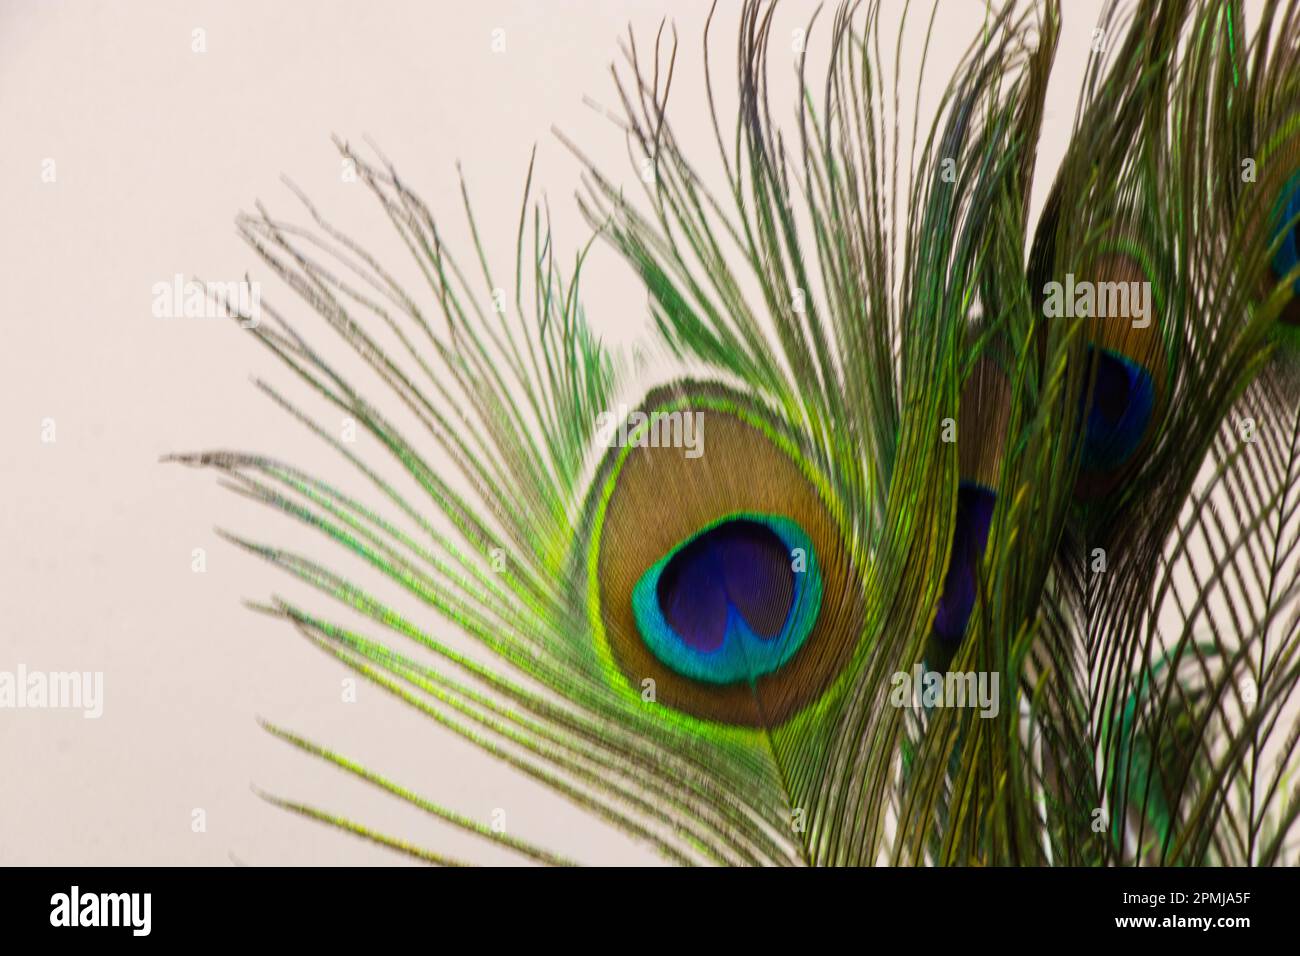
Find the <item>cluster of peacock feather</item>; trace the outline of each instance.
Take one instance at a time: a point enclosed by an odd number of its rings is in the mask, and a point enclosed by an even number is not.
[[[768,107],[773,5],[748,1],[739,19],[738,109],[722,117],[703,35],[707,99],[726,187],[712,192],[674,134],[668,104],[677,51],[625,46],[629,69],[616,77],[632,158],[652,172],[636,200],[587,160],[580,210],[643,282],[668,374],[650,383],[589,329],[578,297],[584,250],[571,274],[557,267],[544,205],[523,195],[512,296],[502,295],[479,245],[476,276],[445,249],[433,216],[382,157],[374,164],[340,142],[429,282],[426,302],[304,200],[316,228],[289,227],[260,210],[238,221],[245,240],[382,381],[383,400],[369,398],[273,308],[246,330],[387,452],[418,498],[266,383],[258,385],[346,461],[367,499],[272,457],[221,451],[173,457],[218,470],[232,487],[324,534],[417,602],[417,620],[317,558],[231,535],[233,541],[363,616],[365,633],[281,597],[262,605],[365,679],[680,864],[1295,865],[1300,729],[1300,382],[1294,371],[1300,300],[1300,2],[1269,0],[1249,36],[1240,2],[1152,0],[1106,7],[1066,151],[1036,226],[1027,221],[1047,91],[1060,34],[1059,0],[995,8],[950,81],[929,133],[900,158],[900,75],[881,56],[896,41],[876,2],[846,4],[807,30],[828,45],[826,82],[814,89],[796,57],[794,135],[784,135]],[[456,813],[292,731],[268,724],[272,734],[442,819],[543,863],[569,862],[561,853]],[[898,675],[997,675],[992,708],[890,702]],[[275,803],[431,862],[454,860],[309,804],[272,797]],[[615,441],[601,430],[624,401]],[[683,453],[682,433],[700,438],[699,454]]]

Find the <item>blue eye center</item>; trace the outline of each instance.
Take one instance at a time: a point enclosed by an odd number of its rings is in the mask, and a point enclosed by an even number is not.
[[[1288,182],[1284,188],[1274,215],[1277,231],[1274,236],[1289,225],[1288,233],[1282,240],[1272,262],[1274,272],[1280,278],[1290,273],[1300,262],[1300,222],[1295,221],[1300,214],[1300,173],[1296,173]],[[1300,295],[1300,278],[1292,284],[1295,291]]]
[[[962,482],[959,487],[952,543],[948,568],[933,628],[935,634],[945,646],[955,648],[962,640],[976,600],[976,574],[988,540],[996,498],[993,491],[974,482]]]
[[[789,548],[770,528],[751,519],[729,521],[700,535],[672,556],[659,578],[656,590],[659,606],[666,621],[688,646],[703,651],[715,651],[723,645],[730,617],[735,614],[759,640],[771,640],[781,633],[793,602],[795,580]]]
[[[750,682],[779,668],[796,652],[811,630],[820,608],[822,582],[810,540],[795,521],[774,515],[735,515],[709,526],[676,547],[643,574],[632,592],[633,613],[639,630],[654,655],[678,673],[712,683]]]
[[[1086,471],[1111,469],[1122,465],[1136,449],[1145,434],[1152,415],[1155,397],[1154,383],[1149,372],[1138,363],[1118,353],[1089,346],[1089,361],[1096,364],[1091,403],[1086,412],[1082,468]]]

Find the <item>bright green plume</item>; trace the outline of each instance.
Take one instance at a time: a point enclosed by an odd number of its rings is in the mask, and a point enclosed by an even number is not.
[[[894,104],[918,80],[881,64],[899,38],[874,3],[847,3],[808,26],[831,54],[822,82],[768,67],[774,5],[747,1],[740,16],[736,111],[716,106],[723,79],[709,70],[706,90],[674,89],[674,50],[631,48],[618,83],[632,155],[654,171],[639,197],[588,161],[580,209],[646,286],[653,336],[677,372],[647,383],[593,334],[580,303],[585,249],[564,269],[528,173],[512,278],[491,271],[466,197],[474,258],[453,257],[430,210],[388,165],[340,145],[406,245],[427,287],[416,291],[301,197],[314,227],[291,227],[262,210],[238,220],[242,237],[351,349],[346,373],[274,307],[249,332],[369,438],[365,454],[261,380],[257,386],[347,463],[330,481],[270,456],[220,451],[176,456],[332,540],[303,554],[234,533],[229,539],[359,614],[272,598],[257,606],[412,708],[680,864],[1295,864],[1300,624],[1300,398],[1293,365],[1290,187],[1300,164],[1300,2],[1269,0],[1253,36],[1237,2],[1154,0],[1106,7],[1066,153],[1038,222],[1028,221],[1045,100],[1062,27],[1058,1],[995,8],[952,77],[929,131],[910,146]],[[461,816],[286,727],[267,726],[279,738],[438,818],[540,863],[569,864],[568,854]],[[891,702],[901,674],[997,676],[987,709]],[[301,801],[268,796],[276,804],[428,862],[455,863],[436,851]],[[708,99],[717,142],[678,142],[669,95]],[[1110,315],[1054,313],[1047,300],[1078,281],[1125,299]],[[774,121],[767,96],[773,83],[799,83],[792,124]],[[707,187],[696,157],[716,147],[726,176],[721,193]],[[356,567],[404,592],[405,613],[361,585]],[[711,15],[703,50],[735,43]],[[936,27],[937,7],[909,12]],[[682,453],[699,427],[701,455]]]

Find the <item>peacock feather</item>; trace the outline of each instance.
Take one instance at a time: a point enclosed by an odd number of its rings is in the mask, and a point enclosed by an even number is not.
[[[430,720],[680,864],[1295,864],[1300,681],[1300,396],[1294,337],[1300,311],[1300,2],[1269,0],[1250,31],[1240,4],[1215,0],[1110,2],[1098,24],[1068,148],[1030,221],[1047,94],[1063,26],[1058,0],[1002,4],[955,66],[927,132],[900,122],[899,98],[920,80],[887,59],[913,20],[940,30],[940,4],[892,23],[876,2],[850,2],[810,18],[829,65],[816,84],[801,48],[792,78],[772,68],[775,4],[749,0],[738,17],[734,109],[723,106],[714,11],[703,34],[704,89],[674,92],[677,35],[641,45],[630,32],[615,82],[641,195],[567,143],[586,169],[578,209],[646,289],[654,369],[601,342],[582,309],[581,280],[590,243],[564,268],[529,166],[511,276],[492,271],[464,188],[473,252],[457,259],[431,211],[385,158],[338,144],[407,248],[424,288],[417,290],[298,193],[311,226],[291,225],[260,206],[237,223],[256,255],[348,348],[345,363],[276,307],[233,318],[333,410],[314,415],[269,381],[256,386],[339,458],[340,476],[327,479],[272,455],[227,451],[174,455],[332,542],[303,552],[232,532],[228,540],[331,599],[317,607],[277,595],[254,605]],[[288,727],[266,723],[274,736],[420,810],[537,863],[568,864],[568,853],[465,816]],[[312,802],[267,795],[274,804],[431,863],[458,861]],[[669,106],[671,92],[706,101],[715,142],[679,142]],[[354,421],[369,449],[337,438],[331,419]],[[792,120],[777,122],[770,101],[787,92]],[[722,186],[699,164],[716,148]]]

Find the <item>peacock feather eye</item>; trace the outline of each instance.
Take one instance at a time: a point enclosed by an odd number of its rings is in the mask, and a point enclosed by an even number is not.
[[[955,650],[964,636],[975,604],[977,570],[985,550],[992,521],[996,496],[992,490],[976,482],[964,481],[959,485],[950,556],[941,596],[933,625],[933,635],[944,647]]]
[[[1247,214],[1252,217],[1248,230],[1264,232],[1272,252],[1261,280],[1259,296],[1262,300],[1273,294],[1278,283],[1291,275],[1300,263],[1300,144],[1300,129],[1294,129],[1291,133],[1266,145],[1261,158],[1261,177],[1259,185],[1263,195],[1272,198],[1266,203],[1247,205]],[[1300,328],[1300,278],[1291,277],[1289,288],[1293,295],[1282,305],[1278,320],[1294,343],[1295,329]]]
[[[1010,404],[1009,385],[1003,372],[988,357],[980,357],[963,388],[959,405],[958,454],[959,481],[948,562],[925,656],[927,666],[944,671],[965,637],[976,602],[978,569],[986,548],[997,499],[997,488]]]
[[[1094,299],[1092,316],[1087,319],[1086,367],[1079,402],[1082,439],[1080,470],[1076,492],[1082,499],[1109,492],[1138,461],[1140,451],[1152,434],[1163,404],[1167,361],[1157,294],[1140,252],[1116,252],[1102,257],[1088,274]]]
[[[1275,229],[1273,239],[1286,230],[1272,261],[1272,268],[1277,278],[1281,279],[1290,274],[1300,263],[1300,172],[1296,172],[1288,181],[1281,192],[1274,215]],[[1292,285],[1293,291],[1300,296],[1300,278],[1296,278]]]
[[[1086,409],[1081,408],[1088,397],[1086,393],[1079,397],[1085,432],[1081,468],[1084,473],[1112,472],[1122,467],[1132,456],[1144,438],[1153,413],[1155,394],[1154,382],[1149,371],[1136,361],[1122,353],[1089,345],[1087,353],[1093,385],[1090,403]]]
[[[630,432],[624,445],[611,448],[597,477],[592,535],[588,550],[588,613],[609,678],[637,695],[653,685],[655,701],[697,718],[744,726],[773,726],[788,720],[828,692],[845,670],[863,638],[862,582],[824,483],[793,442],[761,412],[722,391],[690,396],[665,390],[647,397],[641,420],[663,419],[675,414],[696,416],[701,453],[691,458],[681,449]]]

